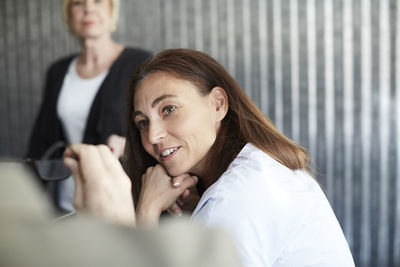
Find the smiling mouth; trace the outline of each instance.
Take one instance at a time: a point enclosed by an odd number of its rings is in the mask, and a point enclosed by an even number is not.
[[[161,158],[164,159],[168,158],[174,154],[180,147],[175,147],[173,148],[167,149],[161,152],[160,155]]]

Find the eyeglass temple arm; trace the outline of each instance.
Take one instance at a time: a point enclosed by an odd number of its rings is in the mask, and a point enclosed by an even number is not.
[[[50,157],[56,150],[62,147],[66,147],[68,145],[65,142],[61,141],[54,143],[53,145],[48,148],[41,158],[42,159],[46,159]]]

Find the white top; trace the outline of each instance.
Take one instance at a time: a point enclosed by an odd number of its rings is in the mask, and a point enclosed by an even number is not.
[[[69,144],[82,143],[85,129],[90,110],[94,99],[101,85],[108,73],[108,70],[90,79],[84,79],[79,76],[76,69],[77,62],[77,58],[74,58],[71,62],[64,78],[57,105],[57,114],[61,121],[66,138]],[[58,205],[65,210],[70,211],[74,211],[73,203],[74,191],[74,181],[72,175],[68,178],[59,182],[58,183]]]
[[[204,193],[193,214],[191,219],[224,229],[234,238],[243,265],[248,267],[265,266],[354,266],[354,262],[346,240],[340,226],[328,201],[317,182],[304,171],[293,171],[284,166],[262,151],[251,144],[247,144],[230,165],[226,172]]]
[[[90,79],[84,79],[79,76],[76,70],[77,58],[74,58],[69,67],[63,82],[57,105],[57,113],[62,123],[67,139],[70,144],[80,143],[82,142],[87,120],[92,103],[103,81],[108,73],[108,70]]]

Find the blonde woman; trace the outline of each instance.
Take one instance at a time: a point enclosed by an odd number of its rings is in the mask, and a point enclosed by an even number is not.
[[[95,144],[108,144],[112,149],[116,157],[120,157],[123,153],[125,142],[124,134],[125,124],[125,94],[129,79],[135,68],[152,54],[143,50],[125,47],[112,39],[112,32],[116,29],[119,5],[119,0],[63,0],[63,14],[65,22],[69,31],[79,42],[81,49],[79,53],[63,58],[52,64],[48,70],[43,100],[32,133],[27,154],[28,158],[40,158],[46,149],[60,140],[70,144],[80,143]],[[52,186],[56,204],[63,210],[72,210],[72,200],[74,188],[73,179],[70,178]]]

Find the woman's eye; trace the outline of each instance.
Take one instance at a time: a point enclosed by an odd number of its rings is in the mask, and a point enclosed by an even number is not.
[[[164,107],[162,111],[163,115],[168,115],[172,113],[176,110],[176,106],[168,106]]]
[[[84,3],[84,1],[82,0],[83,1],[77,0],[73,1],[72,4],[76,6],[83,5]]]
[[[142,121],[138,121],[136,124],[136,127],[140,130],[141,130],[145,129],[148,125],[148,121],[144,120],[140,120]]]

